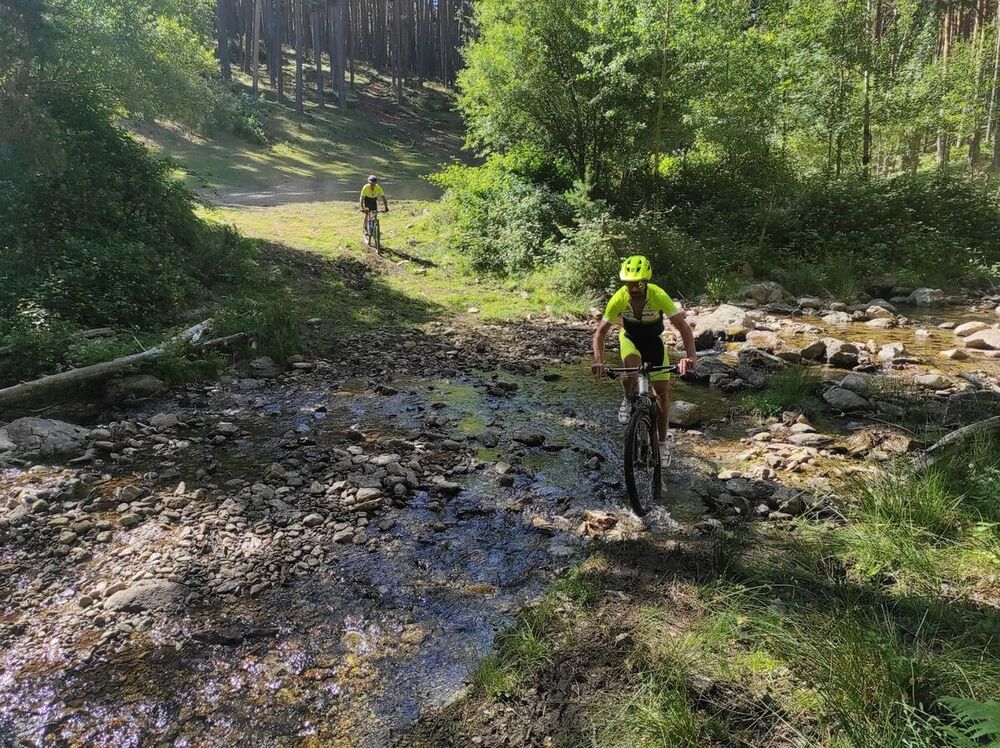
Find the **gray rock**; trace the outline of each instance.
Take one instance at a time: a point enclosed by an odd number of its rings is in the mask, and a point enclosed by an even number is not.
[[[761,305],[772,303],[779,303],[789,295],[780,284],[772,281],[763,281],[744,286],[739,292],[739,297],[745,299],[751,299]]]
[[[28,457],[75,456],[83,453],[85,443],[90,433],[88,429],[61,421],[49,419],[26,417],[14,421],[0,431],[0,439],[5,443],[12,443],[14,453]]]
[[[513,432],[511,438],[515,441],[530,446],[540,446],[545,443],[545,438],[544,434],[526,429],[520,429]]]
[[[852,316],[846,312],[842,311],[834,311],[822,317],[823,322],[830,325],[843,325],[850,324],[853,320]]]
[[[793,434],[787,438],[789,442],[798,446],[802,446],[818,448],[828,445],[833,440],[829,437],[822,434],[807,432]]]
[[[281,373],[281,369],[273,359],[267,356],[261,356],[250,361],[249,366],[253,372],[254,376],[266,378],[274,377]]]
[[[821,340],[816,340],[809,343],[798,351],[803,359],[813,360],[818,360],[824,358],[826,354],[826,343]]]
[[[874,379],[864,374],[854,372],[844,377],[839,383],[839,387],[850,391],[863,397],[867,397],[871,393]]]
[[[356,495],[356,502],[367,502],[381,497],[382,493],[381,489],[372,487],[367,487],[363,488],[359,488]]]
[[[484,447],[491,448],[496,447],[499,443],[499,435],[495,430],[487,428],[477,436],[478,440]]]
[[[180,421],[175,414],[163,413],[158,413],[149,420],[150,425],[158,429],[167,429],[176,427]]]
[[[965,338],[965,344],[966,348],[982,350],[1000,350],[1000,329],[989,328],[972,334]]]
[[[952,384],[950,380],[939,374],[929,373],[915,377],[914,381],[919,385],[926,388],[938,390],[949,388]]]
[[[942,303],[945,299],[945,295],[941,289],[919,288],[911,293],[909,297],[910,303],[919,306],[931,306]]]
[[[988,329],[989,326],[985,323],[980,321],[972,321],[961,324],[954,328],[954,334],[958,337],[965,337],[982,331]]]
[[[870,410],[871,406],[867,400],[859,395],[847,389],[840,387],[836,387],[829,390],[823,394],[823,398],[832,408],[842,411],[861,411]]]
[[[894,328],[897,324],[897,320],[891,316],[889,317],[882,317],[869,320],[864,322],[865,326],[875,329],[889,329]]]
[[[688,319],[694,330],[697,346],[702,347],[709,347],[719,340],[744,340],[748,331],[753,327],[752,320],[745,310],[735,306],[723,304],[710,313],[696,316]]]
[[[724,362],[716,356],[706,356],[704,357],[699,357],[698,364],[694,371],[688,373],[684,378],[702,382],[711,381],[713,376],[717,376],[727,378],[734,378],[737,376],[735,367],[729,364]]]
[[[969,359],[969,355],[965,350],[957,348],[947,349],[940,352],[941,357],[950,360],[965,360]]]
[[[879,360],[888,363],[900,358],[907,357],[909,354],[902,343],[895,342],[888,344],[882,346],[878,353]]]
[[[859,349],[855,344],[832,338],[828,338],[823,341],[826,345],[826,358],[829,365],[841,368],[852,368],[857,365]]]
[[[151,610],[156,611],[167,611],[176,610],[183,607],[189,590],[185,585],[165,580],[144,580],[111,595],[104,602],[104,608],[108,610],[129,613]]]
[[[783,346],[780,337],[775,333],[770,331],[754,330],[746,333],[746,345],[772,353],[777,349]]]
[[[822,300],[816,297],[803,297],[798,300],[798,305],[804,309],[815,310],[822,308],[823,304]]]
[[[738,359],[740,364],[744,364],[753,368],[773,372],[781,369],[786,366],[786,362],[781,358],[754,347],[744,347],[738,353]],[[748,343],[744,346],[749,346],[749,340]],[[739,373],[739,366],[737,370]]]
[[[698,424],[702,419],[703,415],[701,407],[695,404],[679,400],[671,402],[669,417],[669,423],[683,427],[689,427]]]
[[[306,527],[316,527],[323,524],[324,519],[321,515],[314,513],[307,515],[302,521]]]

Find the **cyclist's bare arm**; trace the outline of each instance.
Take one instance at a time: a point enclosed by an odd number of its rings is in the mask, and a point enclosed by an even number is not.
[[[385,198],[384,192],[382,196],[381,195],[384,213],[389,211],[389,209],[386,197]]]
[[[679,373],[683,376],[689,369],[693,369],[697,364],[697,356],[695,343],[692,329],[686,319],[686,314],[682,311],[669,318],[670,322],[680,334],[685,348],[686,357],[679,362]]]
[[[606,337],[608,332],[611,328],[612,324],[602,318],[602,319],[594,333],[592,342],[593,362],[591,369],[595,376],[602,377],[604,373],[604,350]]]

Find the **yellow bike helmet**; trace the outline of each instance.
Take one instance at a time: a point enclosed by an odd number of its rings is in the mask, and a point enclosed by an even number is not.
[[[652,273],[652,268],[646,256],[636,255],[629,257],[623,261],[620,271],[620,279],[625,282],[650,280]]]

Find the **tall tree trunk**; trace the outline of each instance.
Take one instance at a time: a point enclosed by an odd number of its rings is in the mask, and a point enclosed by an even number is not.
[[[871,148],[872,144],[871,125],[870,86],[871,72],[866,69],[863,74],[863,121],[862,144],[862,170],[863,178],[867,180],[870,176],[871,160]]]
[[[292,0],[293,6],[293,18],[295,38],[295,108],[300,114],[304,112],[304,90],[303,71],[304,23],[303,0]]]
[[[314,61],[315,65],[318,105],[321,110],[324,106],[323,74],[322,61],[321,32],[321,14],[318,8],[310,11],[310,23],[312,34]],[[334,65],[331,57],[331,67]]]
[[[337,94],[337,105],[342,108],[346,107],[346,74],[345,70],[346,54],[346,37],[345,30],[348,17],[347,0],[332,0],[328,8],[329,25],[330,29],[329,40],[329,52],[331,63],[333,86]]]
[[[943,105],[939,110],[939,130],[937,138],[937,164],[939,169],[945,169],[949,166],[950,154],[950,142],[948,133],[946,132],[944,120],[945,114]],[[947,8],[943,23],[941,52],[942,70],[946,83],[947,81],[949,64],[951,33],[951,9]]]
[[[449,31],[450,27],[449,18],[449,0],[438,0],[438,19],[440,43],[440,78],[444,86],[449,86],[451,82],[449,72],[449,56],[448,52],[450,35]]]
[[[261,20],[261,0],[253,0],[252,43],[252,49],[250,59],[252,78],[252,91],[254,96],[257,96],[259,92],[259,47]]]
[[[216,27],[218,52],[221,74],[224,81],[231,81],[231,70],[229,50],[229,17],[227,4],[227,0],[216,0]]]
[[[402,102],[403,98],[403,68],[402,59],[403,53],[401,11],[402,0],[390,0],[393,7],[393,44],[394,48],[393,53],[394,72],[397,102]]]
[[[284,0],[274,0],[275,14],[275,72],[277,83],[276,89],[278,102],[284,105],[284,56],[283,52],[285,39],[285,21]]]

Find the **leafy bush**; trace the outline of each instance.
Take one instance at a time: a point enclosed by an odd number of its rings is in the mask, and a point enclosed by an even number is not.
[[[20,305],[8,319],[0,321],[0,346],[8,349],[0,355],[0,386],[7,386],[26,379],[31,379],[39,371],[54,371],[66,362],[67,351],[71,338],[72,326],[54,317],[36,305],[27,302]]]
[[[231,133],[254,143],[263,145],[274,141],[277,135],[277,121],[270,110],[270,103],[261,97],[257,97],[237,87],[218,84],[214,89],[211,106],[201,124],[202,128],[210,133],[226,132]]]
[[[204,286],[239,276],[248,250],[231,231],[212,229],[194,215],[191,193],[169,176],[170,165],[157,159],[121,129],[111,123],[111,115],[86,94],[47,89],[34,100],[44,127],[45,167],[37,168],[39,143],[20,139],[0,153],[0,316],[9,317],[26,303],[44,310],[51,318],[90,326],[115,325],[146,327],[195,295]]]
[[[225,335],[245,332],[251,334],[256,343],[256,349],[260,354],[270,356],[278,361],[284,361],[298,350],[299,336],[294,300],[287,292],[280,288],[270,293],[252,297],[242,296],[232,300],[217,317],[216,328],[220,335]]]
[[[432,180],[446,190],[443,208],[449,215],[453,229],[452,240],[459,249],[469,257],[475,270],[496,273],[515,273],[532,269],[555,255],[556,242],[562,237],[562,227],[571,221],[571,212],[563,196],[507,170],[499,158],[490,158],[484,166],[472,167],[454,165],[435,175]]]

